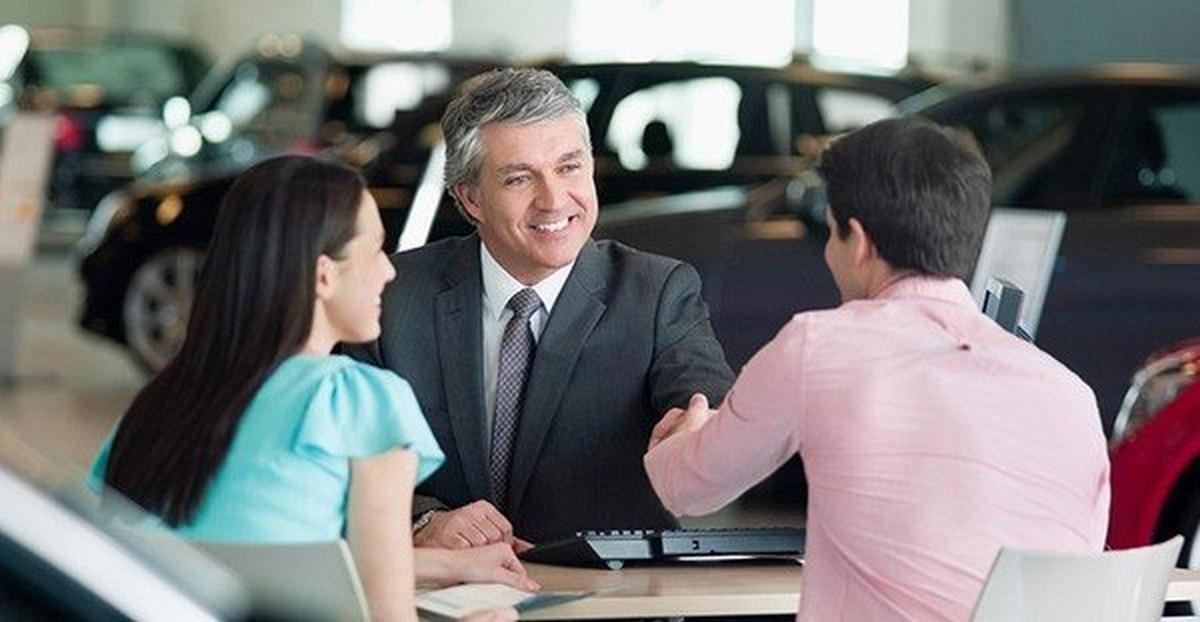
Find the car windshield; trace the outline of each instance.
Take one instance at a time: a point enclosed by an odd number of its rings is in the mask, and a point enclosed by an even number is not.
[[[168,47],[136,42],[107,42],[80,46],[37,49],[31,52],[30,61],[34,69],[38,86],[51,90],[66,102],[95,103],[103,102],[121,105],[156,105],[171,95],[187,91],[186,77],[175,53]]]

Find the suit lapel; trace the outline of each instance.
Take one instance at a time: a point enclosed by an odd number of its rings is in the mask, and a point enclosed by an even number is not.
[[[437,339],[448,412],[459,458],[471,498],[486,498],[488,487],[486,478],[487,468],[484,441],[486,437],[484,410],[482,368],[481,289],[478,238],[472,235],[469,242],[464,243],[445,272],[446,287],[437,297]]]
[[[547,433],[559,408],[569,379],[584,345],[606,308],[601,296],[604,283],[602,259],[593,241],[588,240],[582,249],[570,276],[565,283],[539,340],[531,373],[527,385],[513,456],[509,487],[508,515],[521,506],[525,490],[536,463]]]

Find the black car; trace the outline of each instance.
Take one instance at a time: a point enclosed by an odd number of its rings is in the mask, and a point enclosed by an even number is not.
[[[1035,342],[1080,375],[1094,389],[1106,429],[1112,427],[1128,378],[1145,355],[1156,347],[1200,332],[1200,181],[1200,72],[1178,67],[1141,65],[1112,67],[1015,79],[979,79],[937,87],[900,104],[900,110],[969,131],[993,168],[995,206],[1063,210],[1066,223]],[[819,206],[808,199],[815,181],[801,178],[634,203],[602,212],[598,234],[691,261],[701,272],[715,330],[736,370],[796,312],[837,305],[837,291],[821,255],[827,233]]]
[[[968,131],[982,149],[994,173],[994,205],[1065,211],[1066,225],[1037,334],[1037,344],[1078,373],[1095,390],[1106,429],[1111,428],[1129,378],[1147,354],[1161,346],[1200,333],[1200,195],[1200,68],[1140,64],[1097,67],[1087,70],[1003,80],[984,80],[944,85],[901,104],[901,110]]]
[[[463,79],[498,64],[492,60],[427,54],[359,54],[336,57],[319,44],[293,36],[269,36],[225,70],[211,74],[173,116],[164,132],[142,145],[133,156],[133,168],[141,184],[234,175],[253,162],[283,152],[316,152],[333,147],[341,147],[392,129],[394,134],[410,126],[432,99],[445,94]]]
[[[486,61],[407,54],[335,58],[313,44],[277,39],[277,45],[262,47],[200,90],[198,111],[187,124],[173,127],[168,144],[181,132],[191,135],[184,153],[165,154],[141,178],[103,198],[77,248],[83,257],[79,268],[88,291],[80,322],[85,328],[127,344],[136,361],[151,371],[161,368],[183,340],[194,285],[221,199],[238,172],[261,159],[284,152],[325,152],[364,169],[394,242],[425,165],[429,147],[441,139],[435,128],[451,88],[463,79],[495,65]],[[224,119],[220,133],[211,132],[212,119]]]
[[[757,183],[803,171],[822,134],[894,113],[893,102],[927,84],[924,80],[823,72],[800,66],[779,69],[687,63],[647,63],[643,64],[549,65],[585,104],[597,159],[597,184],[602,203],[735,184]],[[111,195],[94,218],[80,247],[85,255],[80,267],[87,293],[81,320],[83,327],[127,345],[135,359],[151,370],[161,367],[181,342],[196,275],[214,224],[218,203],[236,174],[251,161],[296,139],[288,134],[272,149],[256,150],[263,140],[244,138],[242,160],[234,161],[227,155],[239,139],[226,139],[225,153],[209,158],[200,153],[171,181],[149,185],[136,183],[127,191]],[[391,133],[378,132],[361,141],[342,141],[337,152],[362,168],[382,212],[390,248],[399,240],[429,149],[438,138],[437,123],[450,93],[427,93],[419,105],[394,119]],[[295,63],[273,58],[270,72],[256,65],[253,76],[275,75],[267,84],[293,83],[290,92],[301,93],[294,83],[342,84],[337,93],[356,92],[343,82],[367,70],[335,69],[347,79],[320,78],[320,62]],[[443,207],[419,235],[419,242],[464,232],[469,229],[434,185]],[[347,126],[345,120],[318,122],[303,114],[298,121],[262,123],[267,128]],[[678,104],[697,98],[710,112],[689,116],[672,112]],[[694,143],[693,133],[717,139],[719,144]],[[323,110],[345,110],[353,105],[326,105]],[[325,66],[336,68],[347,66],[330,60]],[[295,112],[289,104],[285,119]]]
[[[648,63],[550,64],[545,67],[558,74],[586,108],[596,162],[597,187],[601,205],[647,196],[657,196],[734,184],[750,184],[803,171],[820,147],[820,138],[896,114],[895,103],[933,84],[929,79],[916,76],[884,75],[823,71],[801,63],[779,68],[682,62],[652,62]]]
[[[85,31],[60,29],[28,30],[14,25],[0,26],[0,127],[19,108],[56,111],[59,120],[55,138],[56,154],[50,181],[50,203],[57,208],[91,209],[104,194],[132,179],[129,157],[139,143],[157,133],[162,105],[172,96],[186,96],[198,85],[209,67],[208,59],[191,45],[148,35],[101,35]]]

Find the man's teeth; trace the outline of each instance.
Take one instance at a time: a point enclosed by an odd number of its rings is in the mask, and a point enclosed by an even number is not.
[[[547,232],[554,232],[562,230],[566,227],[569,221],[569,217],[564,219],[550,223],[534,225],[534,228],[540,231]]]

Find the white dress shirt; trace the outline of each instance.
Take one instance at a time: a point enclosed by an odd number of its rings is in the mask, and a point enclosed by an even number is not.
[[[482,286],[482,311],[481,315],[484,393],[487,441],[490,447],[490,437],[494,413],[500,349],[505,327],[513,315],[513,311],[507,307],[508,301],[526,286],[509,274],[491,255],[485,244],[480,242]],[[542,307],[530,317],[530,325],[535,341],[539,340],[557,298],[574,265],[573,261],[532,286],[542,302]]]

